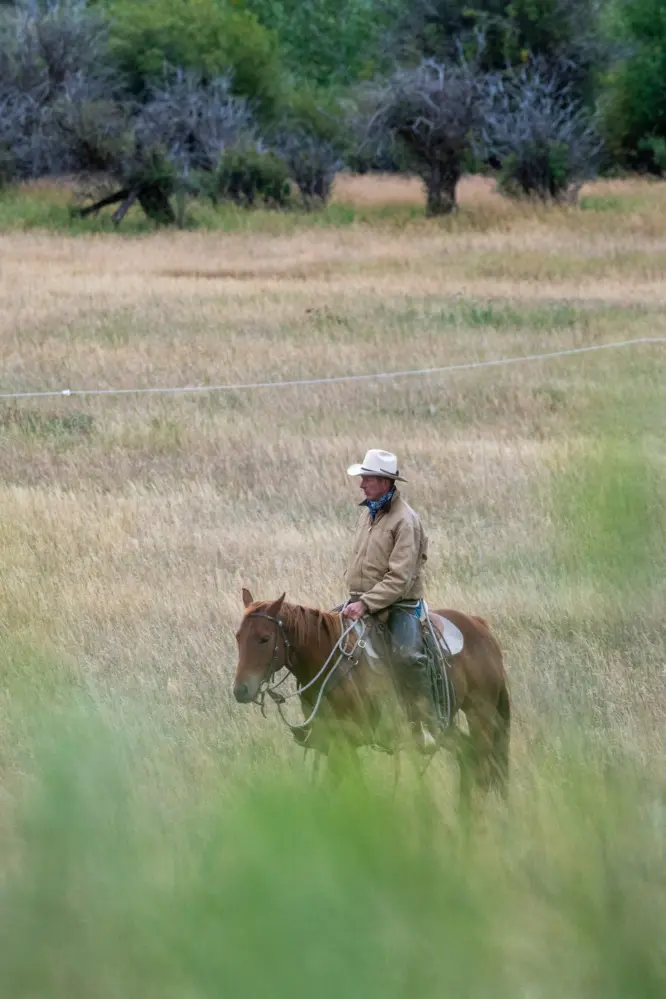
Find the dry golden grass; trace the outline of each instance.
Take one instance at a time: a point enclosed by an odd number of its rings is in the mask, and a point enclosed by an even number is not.
[[[647,465],[664,481],[665,352],[657,346],[442,376],[246,392],[27,400],[0,409],[0,627],[3,633],[66,655],[81,683],[108,682],[115,689],[146,689],[185,711],[195,707],[227,731],[249,737],[251,715],[228,702],[241,584],[268,598],[286,589],[290,599],[330,606],[343,595],[341,577],[357,499],[344,469],[373,445],[397,450],[410,481],[407,497],[422,512],[431,538],[430,603],[457,606],[489,617],[505,645],[523,743],[532,739],[543,721],[550,735],[577,719],[643,754],[660,747],[664,711],[663,550],[655,550],[649,584],[611,592],[599,581],[563,576],[555,566],[562,531],[584,529],[557,519],[552,484],[582,468],[600,438],[641,440]],[[538,208],[505,202],[480,178],[462,184],[460,214],[443,222],[394,221],[277,233],[193,233],[65,238],[38,232],[0,236],[2,390],[165,386],[275,380],[418,368],[666,334],[666,197],[660,187],[642,182],[604,182],[584,192],[598,209]],[[358,204],[401,204],[419,200],[418,184],[403,180],[342,178],[336,198]]]
[[[335,183],[333,196],[335,201],[360,205],[416,204],[423,205],[425,201],[422,182],[416,177],[408,178],[401,175],[381,174],[370,176],[339,174]],[[659,190],[659,183],[639,178],[594,181],[581,187],[581,196],[593,195],[598,197],[617,196],[623,198],[635,196],[642,198],[648,197],[653,200],[662,200],[664,196]],[[498,191],[494,179],[477,176],[467,176],[462,178],[457,190],[457,201],[463,206],[483,204],[487,206],[492,204],[501,212],[508,208]]]

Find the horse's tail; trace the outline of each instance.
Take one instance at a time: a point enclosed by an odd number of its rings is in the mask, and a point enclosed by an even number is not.
[[[497,702],[493,739],[493,782],[498,791],[506,797],[509,775],[509,752],[511,711],[510,696],[505,683],[501,688]]]

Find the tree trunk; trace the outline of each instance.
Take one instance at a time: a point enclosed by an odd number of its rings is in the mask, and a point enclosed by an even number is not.
[[[99,200],[95,203],[79,210],[79,214],[81,218],[85,218],[91,214],[95,214],[102,208],[125,200],[130,194],[130,189],[124,188]]]
[[[461,173],[459,160],[455,157],[447,160],[438,160],[432,163],[431,168],[425,179],[427,196],[426,214],[431,217],[449,214],[457,208],[456,198],[455,194],[458,181]]]
[[[162,225],[175,225],[176,217],[169,201],[168,192],[160,181],[141,185],[138,195],[138,200],[146,215],[151,219]]]
[[[138,199],[141,206],[148,217],[163,225],[173,225],[176,221],[176,217],[170,204],[167,192],[160,183],[142,184],[135,187],[124,188],[111,195],[107,196],[90,206],[79,210],[80,217],[84,218],[97,212],[102,208],[122,201],[121,207],[113,214],[113,221],[117,224],[122,220],[131,206]]]
[[[139,195],[137,191],[130,192],[121,205],[112,216],[112,220],[116,225],[120,223],[134,203]]]

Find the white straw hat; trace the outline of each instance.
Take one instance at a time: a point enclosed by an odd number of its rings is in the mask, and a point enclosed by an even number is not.
[[[371,449],[368,450],[362,463],[351,465],[346,472],[351,476],[373,476],[384,477],[399,481],[407,481],[398,472],[396,455],[383,450]]]

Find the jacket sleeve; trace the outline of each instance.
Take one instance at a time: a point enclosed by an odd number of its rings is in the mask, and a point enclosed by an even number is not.
[[[392,551],[389,557],[388,570],[384,577],[365,593],[361,594],[361,599],[371,613],[377,612],[404,598],[409,591],[418,571],[418,563],[420,556],[420,543],[416,524],[410,521],[402,521],[397,527]]]

